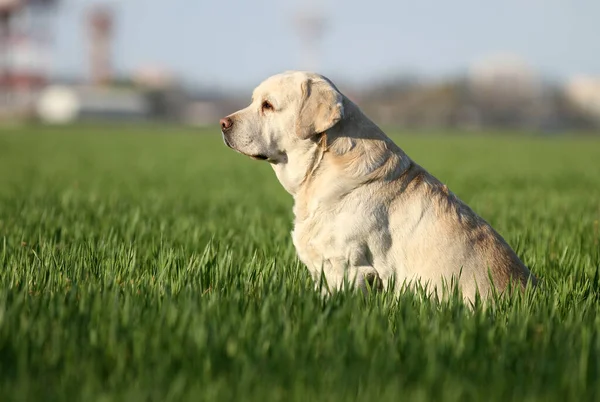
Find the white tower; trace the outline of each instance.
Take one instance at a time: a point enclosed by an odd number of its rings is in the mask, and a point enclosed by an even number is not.
[[[311,71],[315,71],[320,67],[319,64],[318,48],[326,29],[326,19],[323,14],[314,1],[305,1],[301,9],[296,12],[294,16],[294,26],[301,42],[301,51],[300,68]]]

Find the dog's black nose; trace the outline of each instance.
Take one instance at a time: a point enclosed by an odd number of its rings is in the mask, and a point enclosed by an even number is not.
[[[223,131],[226,131],[230,129],[233,125],[233,121],[231,118],[227,117],[220,119],[220,124]]]

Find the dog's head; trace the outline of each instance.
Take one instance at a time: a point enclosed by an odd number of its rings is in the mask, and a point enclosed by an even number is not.
[[[272,76],[263,82],[254,90],[251,105],[220,120],[224,142],[228,147],[255,159],[266,160],[274,164],[286,163],[290,154],[298,153],[301,149],[309,149],[308,144],[314,143],[313,139],[319,134],[328,130],[344,118],[343,96],[327,78],[317,74],[294,71]]]

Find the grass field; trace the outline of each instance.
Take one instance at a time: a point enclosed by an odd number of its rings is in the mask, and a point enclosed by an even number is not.
[[[366,298],[344,292],[325,302],[315,294],[307,270],[298,262],[289,234],[292,227],[291,198],[280,186],[269,166],[234,153],[222,144],[218,130],[107,126],[97,127],[3,129],[0,133],[0,401],[176,401],[227,400],[334,401],[597,400],[600,396],[600,140],[588,138],[451,137],[394,135],[394,139],[415,159],[444,182],[503,234],[527,265],[542,279],[541,287],[526,297],[507,299],[487,310],[470,311],[456,298],[441,304],[407,293],[395,298],[382,294]]]

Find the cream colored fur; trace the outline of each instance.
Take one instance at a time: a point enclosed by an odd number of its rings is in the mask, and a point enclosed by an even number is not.
[[[318,283],[322,272],[330,289],[340,289],[346,278],[364,291],[369,287],[383,288],[393,279],[397,287],[418,280],[431,291],[440,291],[442,284],[456,280],[466,300],[473,300],[477,289],[483,297],[490,295],[493,285],[502,292],[512,280],[521,287],[534,278],[501,236],[434,177],[413,161],[326,78],[317,74],[295,71],[270,77],[256,88],[250,106],[229,116],[233,124],[222,132],[226,144],[240,153],[269,161],[282,185],[294,198],[295,223],[292,238],[299,257]]]

